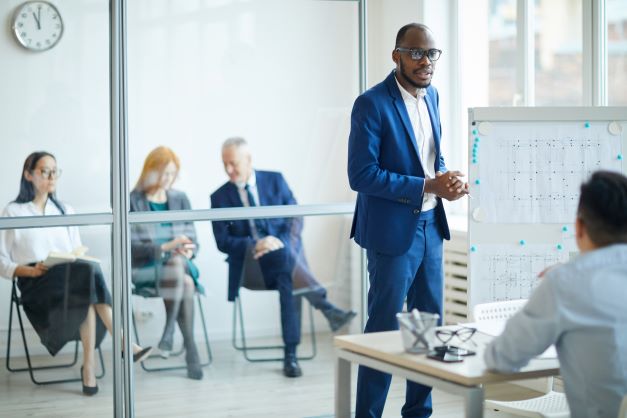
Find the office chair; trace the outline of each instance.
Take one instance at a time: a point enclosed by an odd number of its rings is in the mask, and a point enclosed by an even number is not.
[[[525,400],[513,401],[499,401],[486,399],[484,405],[488,408],[516,415],[528,417],[551,418],[568,418],[570,413],[565,394],[553,391],[553,378],[548,378],[546,384],[545,394],[541,396]],[[472,316],[474,322],[492,321],[497,326],[502,323],[502,325],[512,316],[526,304],[527,300],[516,300],[479,304],[474,306]]]
[[[285,345],[259,345],[251,346],[247,343],[244,322],[241,295],[240,297],[239,291],[234,301],[233,317],[232,340],[232,344],[235,349],[243,352],[245,359],[251,362],[282,361],[284,357],[250,357],[249,352],[269,350],[283,350]],[[267,291],[275,289],[268,289],[265,283],[261,269],[258,262],[254,259],[251,251],[247,251],[240,287],[255,291]],[[303,356],[298,356],[298,360],[309,360],[314,358],[317,353],[317,348],[313,312],[313,307],[309,303],[309,321],[311,341],[311,353]],[[298,298],[297,308],[300,314],[302,306],[302,290],[293,290],[294,298]],[[239,326],[239,331],[239,342],[237,336]]]
[[[207,328],[201,296],[196,290],[195,295],[202,324],[205,346],[207,354],[207,360],[199,365],[203,367],[210,365],[213,359],[208,334]],[[140,362],[142,369],[148,372],[155,372],[160,371],[186,369],[187,365],[185,364],[156,367],[145,364],[152,359],[161,359],[161,361],[166,361],[157,354],[152,354],[146,359]],[[133,295],[149,298],[161,297],[154,288],[139,288],[141,289],[132,288]],[[137,323],[134,310],[133,312],[132,317],[132,322],[136,343],[141,346]],[[175,351],[171,355],[171,357],[177,357],[185,352],[185,346],[182,344],[180,349]]]
[[[36,371],[66,368],[70,368],[77,364],[79,340],[76,340],[73,359],[71,362],[44,366],[33,366],[25,334],[20,307],[22,304],[21,299],[18,293],[16,280],[13,280],[10,304],[6,361],[6,368],[11,372],[19,372],[28,371],[31,381],[37,385],[44,385],[69,382],[82,381],[82,377],[78,378],[55,379],[47,380],[38,380],[35,376]],[[12,322],[14,306],[17,316],[26,357],[27,367],[11,367],[11,360]],[[99,379],[105,376],[105,367],[102,352],[99,346],[98,351],[100,362],[100,374],[95,377]]]

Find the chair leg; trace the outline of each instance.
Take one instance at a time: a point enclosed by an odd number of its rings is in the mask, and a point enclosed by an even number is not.
[[[6,361],[7,369],[13,372],[28,371],[31,381],[35,384],[40,385],[44,385],[69,382],[82,381],[82,376],[79,378],[58,379],[48,380],[37,380],[34,372],[37,371],[72,367],[77,363],[78,353],[78,340],[76,343],[73,361],[70,363],[57,365],[33,367],[31,360],[24,329],[23,322],[16,298],[11,301],[9,324],[9,331],[7,347],[7,357]],[[15,305],[19,324],[28,367],[22,368],[10,368],[10,355],[11,333],[13,306]],[[95,377],[97,378],[102,378],[105,374],[104,360],[100,346],[98,349],[100,361],[100,365],[101,373]]]
[[[246,343],[246,339],[243,315],[243,310],[240,297],[237,295],[234,302],[232,337],[232,344],[235,349],[243,352],[245,359],[251,362],[283,361],[284,356],[276,357],[267,357],[259,358],[250,356],[248,351],[271,350],[284,350],[285,345],[260,345],[250,346]],[[308,360],[312,359],[316,356],[317,351],[313,313],[313,307],[309,303],[310,330],[312,353],[304,356],[297,356],[298,360]],[[238,325],[241,343],[237,342],[237,331]]]
[[[197,302],[199,307],[202,324],[205,343],[208,358],[206,362],[201,363],[200,366],[203,367],[210,365],[213,359],[209,341],[207,328],[202,304],[199,293],[196,293]],[[142,369],[147,372],[153,372],[171,370],[180,370],[188,368],[186,364],[161,367],[154,367],[145,363],[152,359],[164,361],[166,360],[160,358],[159,354],[151,354],[148,358],[141,362]],[[138,330],[134,313],[132,315],[132,323],[135,337],[137,345],[141,345],[139,337]],[[178,356],[186,351],[183,344],[181,349],[174,353],[173,356]]]
[[[15,298],[18,297],[14,294],[10,305],[9,320],[7,344],[6,365],[7,370],[11,372],[19,372],[31,370],[43,370],[72,367],[77,363],[78,355],[78,340],[76,343],[73,360],[69,363],[65,363],[56,365],[30,367],[15,367],[11,366],[11,353],[12,331],[13,309],[14,305],[17,312],[19,322],[22,333],[24,333],[22,323],[21,316],[18,303]]]

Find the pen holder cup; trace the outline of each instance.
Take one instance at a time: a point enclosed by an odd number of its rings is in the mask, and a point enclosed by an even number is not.
[[[436,345],[435,331],[440,317],[438,313],[418,312],[414,313],[408,312],[397,313],[396,316],[400,327],[403,344],[405,351],[414,354],[426,353]]]

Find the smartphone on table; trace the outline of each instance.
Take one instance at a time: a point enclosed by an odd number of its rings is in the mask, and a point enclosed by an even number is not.
[[[476,354],[475,352],[467,349],[454,346],[439,346],[428,352],[427,356],[428,358],[448,363],[462,362],[465,356],[470,356]]]

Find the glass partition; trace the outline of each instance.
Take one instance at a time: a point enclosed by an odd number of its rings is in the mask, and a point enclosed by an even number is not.
[[[180,227],[184,222],[137,224],[133,226],[135,244],[133,279],[136,291],[131,300],[135,325],[141,344],[155,347],[153,354],[142,366],[135,366],[135,403],[138,416],[152,415],[156,397],[163,399],[176,392],[176,400],[159,406],[159,412],[172,410],[181,415],[196,413],[222,417],[246,407],[241,404],[241,388],[254,382],[266,382],[276,388],[265,395],[263,402],[254,404],[254,413],[265,417],[280,403],[287,411],[299,404],[297,400],[285,401],[284,394],[296,389],[291,380],[282,378],[283,339],[280,292],[275,290],[265,291],[257,287],[260,273],[262,282],[270,289],[276,289],[279,275],[269,273],[277,256],[284,250],[296,255],[291,273],[293,297],[301,302],[300,328],[302,336],[296,354],[305,357],[312,357],[310,304],[316,336],[316,354],[312,360],[301,360],[300,365],[305,376],[327,382],[332,380],[332,368],[327,367],[332,350],[331,333],[360,332],[360,318],[349,311],[360,312],[361,294],[360,249],[348,238],[352,217],[348,214],[332,216],[273,218],[261,219],[270,224],[269,231],[281,230],[287,224],[292,232],[287,235],[277,234],[285,246],[254,260],[253,220],[235,218],[211,222],[194,222],[194,247],[187,253],[185,245],[167,249],[159,248],[152,263],[145,263],[144,251],[151,241],[147,237]],[[322,401],[310,405],[307,410],[332,410],[332,390]],[[268,350],[251,349],[247,354],[251,359],[275,358],[279,361],[249,362],[242,351],[243,343],[247,347],[274,346]],[[233,279],[245,286],[239,288],[239,306],[234,303]],[[251,239],[241,253],[238,245],[227,244],[227,235],[231,241]],[[172,333],[167,330],[173,309],[179,309]],[[196,368],[189,366],[194,359],[198,362],[202,380],[193,381]],[[198,393],[207,393],[207,402],[198,402]],[[180,279],[182,292],[173,291]],[[141,236],[144,246],[136,244]],[[262,267],[255,273],[255,263]],[[187,289],[196,289],[195,293],[187,293]]]
[[[49,414],[51,402],[58,413],[66,415],[75,412],[77,401],[86,393],[80,378],[83,371],[85,386],[98,386],[98,395],[81,400],[81,414],[89,416],[113,416],[112,375],[111,357],[112,339],[108,329],[111,325],[111,231],[109,226],[88,226],[84,227],[55,227],[0,230],[0,289],[8,309],[0,311],[0,327],[5,335],[2,354],[8,355],[5,387],[0,392],[0,403],[6,416]],[[81,245],[85,255],[69,254]],[[14,282],[6,280],[7,276],[19,276]],[[84,348],[99,346],[100,351]],[[13,290],[17,299],[12,300]],[[41,265],[34,265],[37,259]]]
[[[187,191],[192,208],[209,208],[209,194],[227,181],[221,158],[221,145],[228,137],[241,136],[249,142],[255,168],[284,172],[300,204],[352,201],[345,170],[350,113],[353,101],[358,94],[358,35],[357,2],[283,1],[234,1],[176,2],[162,0],[145,0],[128,3],[129,134],[129,168],[131,188],[140,176],[145,158],[157,146],[163,145],[173,149],[180,158],[181,167],[178,187]]]
[[[3,128],[3,162],[0,166],[0,176],[3,180],[3,186],[0,190],[0,202],[4,203],[16,198],[23,162],[31,152],[45,150],[56,156],[63,175],[59,180],[59,194],[72,204],[77,213],[111,212],[110,185],[109,72],[109,0],[89,0],[58,4],[56,10],[65,27],[57,44],[49,50],[33,52],[19,45],[15,38],[8,38],[0,44],[0,53],[3,62],[0,83],[0,124]],[[3,16],[13,16],[18,6],[16,2],[3,2],[0,9]],[[29,25],[28,20],[15,24]],[[48,21],[43,20],[44,29]],[[50,25],[54,21],[51,15]]]

